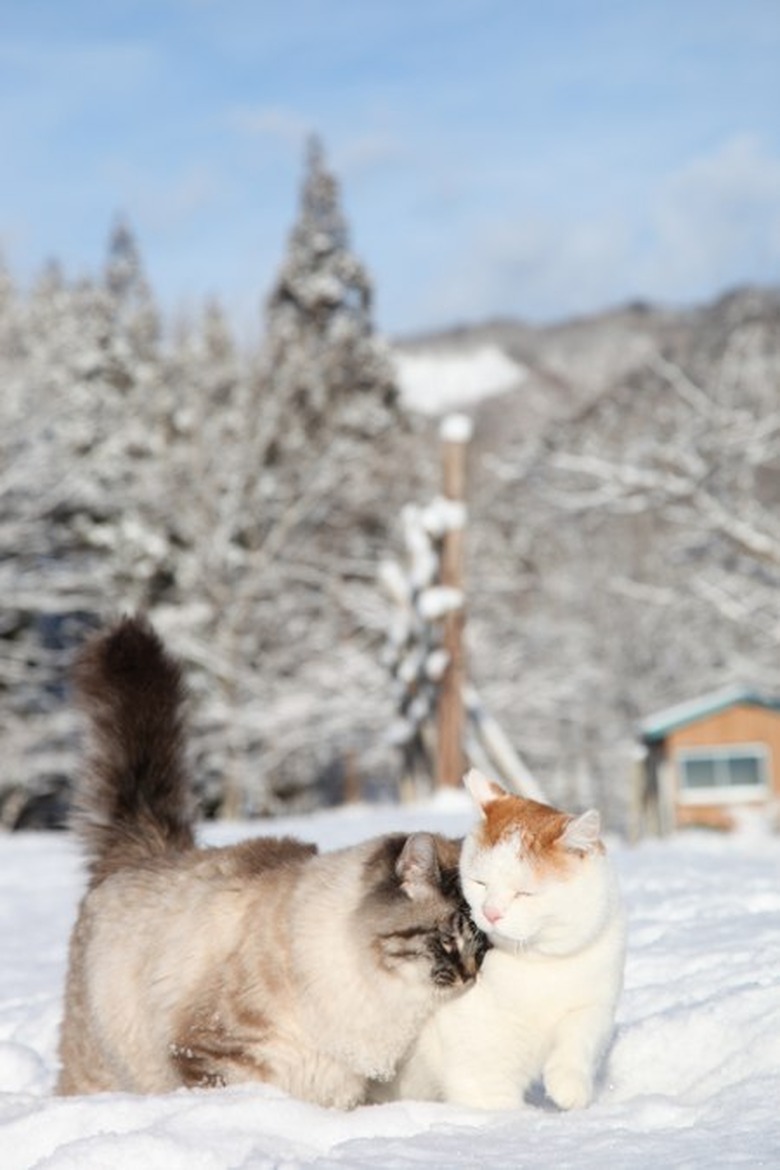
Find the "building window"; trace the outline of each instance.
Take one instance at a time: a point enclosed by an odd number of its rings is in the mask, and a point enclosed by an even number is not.
[[[769,794],[769,752],[765,745],[758,744],[682,749],[676,755],[680,800],[685,803],[721,803],[762,799]]]

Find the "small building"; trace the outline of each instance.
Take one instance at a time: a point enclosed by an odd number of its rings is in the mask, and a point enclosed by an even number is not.
[[[689,824],[727,829],[735,827],[741,812],[763,810],[772,817],[780,803],[780,699],[736,685],[666,709],[643,720],[638,733],[645,749],[644,762],[645,805],[655,805],[658,825],[662,832]]]

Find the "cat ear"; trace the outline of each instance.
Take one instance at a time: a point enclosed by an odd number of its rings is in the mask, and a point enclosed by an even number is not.
[[[561,836],[560,840],[564,847],[572,852],[585,853],[593,851],[600,844],[601,818],[597,810],[591,809],[580,816],[572,819],[568,822]]]
[[[474,801],[484,814],[487,806],[500,797],[507,795],[503,789],[495,782],[489,779],[476,768],[472,768],[464,777],[464,784]]]
[[[396,864],[396,874],[400,880],[402,890],[414,901],[430,894],[432,887],[438,888],[439,878],[439,868],[434,838],[430,833],[419,832],[411,834],[407,839]]]

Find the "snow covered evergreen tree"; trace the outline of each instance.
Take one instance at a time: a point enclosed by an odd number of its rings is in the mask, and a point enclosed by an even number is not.
[[[108,610],[149,604],[168,553],[166,528],[160,521],[159,458],[161,446],[159,361],[151,343],[152,299],[140,286],[140,267],[124,282],[68,281],[57,264],[50,264],[27,296],[2,305],[3,332],[11,328],[15,342],[2,350],[3,393],[0,405],[0,583],[2,587],[0,699],[7,751],[4,782],[32,787],[66,770],[73,733],[73,713],[63,706],[67,665],[74,645],[87,626]],[[126,231],[120,251],[138,258],[130,234]]]
[[[145,363],[153,362],[159,355],[161,326],[158,312],[144,272],[139,249],[133,232],[127,220],[121,218],[116,221],[110,236],[103,284],[110,301],[113,323],[114,358],[117,364],[117,372],[121,378],[123,360],[130,363],[133,368],[125,374],[133,379]]]
[[[171,341],[165,341],[133,232],[122,219],[113,228],[102,278],[69,281],[57,265],[50,266],[27,297],[18,297],[9,278],[0,281],[0,335],[9,339],[0,356],[4,384],[0,425],[0,637],[4,649],[0,680],[0,711],[8,757],[2,784],[36,788],[75,765],[75,720],[64,696],[65,671],[80,629],[108,613],[142,606],[185,657],[193,693],[193,755],[200,786],[232,812],[273,808],[288,798],[315,805],[356,757],[364,774],[374,770],[385,714],[385,680],[374,651],[383,631],[374,596],[374,567],[397,507],[386,504],[403,439],[389,354],[372,330],[370,280],[350,251],[336,185],[315,142],[310,149],[298,223],[268,307],[268,340],[261,356],[238,351],[219,306],[211,304]]]
[[[226,376],[224,411],[210,416],[222,439],[208,446],[215,464],[204,481],[210,485],[213,525],[202,529],[191,558],[201,571],[196,585],[215,610],[209,649],[218,682],[204,709],[207,723],[224,727],[222,772],[229,780],[229,806],[272,807],[282,796],[311,803],[322,777],[340,775],[349,759],[380,738],[376,697],[385,684],[373,650],[378,631],[366,631],[365,606],[373,610],[374,567],[393,513],[386,508],[387,483],[376,472],[377,463],[392,467],[398,458],[388,454],[401,435],[395,380],[386,345],[375,335],[371,318],[371,284],[364,266],[351,254],[336,181],[326,168],[318,141],[309,144],[299,215],[267,306],[267,335],[257,369],[250,362],[237,382]],[[213,351],[207,368],[231,368],[214,318],[202,336]]]
[[[309,142],[298,218],[290,236],[288,252],[268,301],[268,327],[266,351],[268,392],[287,422],[278,438],[288,450],[309,447],[333,426],[348,430],[368,438],[381,432],[390,424],[397,390],[387,348],[375,337],[371,318],[372,288],[366,269],[351,252],[336,179],[325,165],[321,144],[315,136]]]

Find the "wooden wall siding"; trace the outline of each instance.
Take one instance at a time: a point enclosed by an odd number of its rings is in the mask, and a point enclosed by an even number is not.
[[[680,749],[723,746],[742,743],[762,743],[768,745],[775,794],[780,795],[780,713],[756,706],[736,705],[691,724],[670,734],[667,743],[669,754],[673,759]]]
[[[774,794],[780,798],[780,712],[749,705],[735,705],[670,733],[666,742],[668,758],[674,761],[679,750],[700,747],[715,747],[737,744],[761,743],[767,745],[769,752],[769,763],[771,782]]]
[[[689,827],[706,828],[729,831],[737,828],[738,820],[734,814],[735,806],[731,805],[695,805],[677,805],[675,811],[677,827]]]

